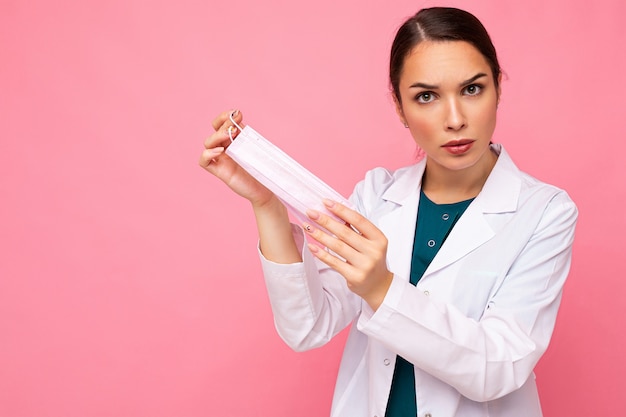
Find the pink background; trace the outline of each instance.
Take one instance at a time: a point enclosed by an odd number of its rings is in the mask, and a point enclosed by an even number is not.
[[[193,1],[103,0],[85,1],[1,0],[0,9],[0,416],[327,416],[345,333],[324,348],[296,354],[282,344],[275,332],[255,250],[256,234],[250,208],[196,164],[214,115],[225,108],[240,108],[250,124],[347,196],[368,168],[381,165],[393,168],[413,162],[414,144],[395,116],[387,88],[387,54],[395,30],[404,18],[434,1]],[[508,2],[488,0],[446,2],[473,11],[489,29],[506,72],[495,141],[504,143],[520,167],[567,190],[581,209],[573,265],[552,345],[536,370],[546,417],[577,415],[616,416],[626,408],[624,312],[626,223],[620,209],[626,204],[624,164],[626,74],[626,3],[621,0]]]

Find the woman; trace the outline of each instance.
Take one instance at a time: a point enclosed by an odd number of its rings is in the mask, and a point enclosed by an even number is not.
[[[335,389],[331,416],[542,416],[532,370],[549,344],[570,263],[577,209],[565,192],[519,171],[501,145],[492,144],[500,91],[501,72],[494,47],[484,27],[472,14],[453,8],[423,9],[401,26],[391,47],[390,80],[398,117],[427,156],[417,164],[391,172],[380,167],[369,172],[350,197],[356,211],[331,201],[324,201],[328,210],[355,228],[351,228],[317,211],[308,211],[309,223],[290,225],[284,205],[269,191],[241,169],[223,152],[228,143],[229,113],[219,115],[213,124],[216,132],[206,141],[200,164],[253,204],[260,238],[259,252],[279,335],[296,351],[320,347],[352,322]],[[306,243],[305,233],[329,250]],[[242,114],[236,111],[234,120],[241,124]]]

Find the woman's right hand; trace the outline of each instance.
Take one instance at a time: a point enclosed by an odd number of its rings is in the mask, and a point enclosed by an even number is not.
[[[203,151],[199,162],[200,166],[221,180],[237,194],[249,200],[253,206],[262,206],[274,199],[274,194],[249,174],[231,158],[225,152],[226,148],[230,145],[229,128],[232,136],[236,137],[239,131],[230,120],[231,113],[235,121],[238,125],[242,126],[243,115],[238,110],[223,112],[213,120],[212,126],[215,131],[204,143],[205,150]]]
[[[204,142],[205,149],[200,158],[199,165],[221,180],[236,193],[250,201],[254,209],[259,235],[259,246],[261,251],[266,258],[274,262],[288,264],[302,261],[300,251],[294,240],[286,208],[276,196],[247,172],[224,152],[231,142],[228,131],[230,127],[233,138],[237,135],[238,131],[230,120],[230,115],[233,114],[233,120],[242,127],[242,116],[240,112],[227,111],[220,114],[212,123],[215,132]]]

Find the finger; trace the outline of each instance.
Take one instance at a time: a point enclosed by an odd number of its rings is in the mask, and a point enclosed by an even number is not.
[[[346,243],[357,251],[362,252],[366,250],[368,243],[365,238],[348,224],[338,221],[327,215],[314,210],[308,210],[306,214],[313,221],[334,235],[339,240]]]
[[[364,236],[369,239],[378,239],[385,236],[373,223],[356,211],[347,207],[340,203],[328,199],[324,199],[323,202],[326,208],[332,213],[343,220],[357,230]]]
[[[227,147],[231,142],[230,135],[232,135],[233,139],[237,136],[238,130],[231,127],[229,136],[228,127],[225,125],[219,129],[209,136],[204,142],[205,148],[210,149],[218,146]]]
[[[327,265],[341,274],[345,278],[349,276],[354,269],[350,264],[340,259],[336,256],[325,250],[313,244],[307,244],[308,248],[315,257],[319,259]]]
[[[216,130],[210,137],[205,140],[204,144],[205,148],[210,148],[218,146],[228,147],[233,140],[237,137],[240,132],[240,128],[243,128],[241,111],[236,110],[232,112],[224,112],[214,120],[214,127]],[[217,128],[215,124],[220,121],[223,121],[221,125]],[[233,119],[235,123],[230,120],[230,114],[234,114]],[[225,115],[227,120],[223,120]],[[239,127],[235,126],[236,123]]]
[[[227,121],[216,131],[207,138],[204,143],[205,148],[209,149],[218,146],[228,147],[235,138],[239,135],[240,131],[238,128],[234,127],[230,121]]]
[[[231,126],[233,124],[230,120],[231,114],[233,119],[237,124],[241,124],[243,117],[242,113],[238,110],[229,110],[219,114],[212,122],[213,129],[217,131],[219,129],[226,123],[230,123]]]
[[[358,246],[338,236],[331,235],[320,228],[315,227],[307,223],[303,223],[303,227],[307,234],[322,245],[343,258],[348,262],[352,264],[356,263],[359,258],[359,250],[353,246]],[[341,229],[348,229],[344,225],[340,225]],[[332,222],[338,223],[331,219],[329,220]],[[327,226],[322,226],[327,230],[328,230]],[[354,234],[356,233],[352,232],[350,233]]]
[[[199,163],[203,168],[207,169],[212,162],[225,151],[223,147],[216,147],[218,148],[206,149],[202,152]]]

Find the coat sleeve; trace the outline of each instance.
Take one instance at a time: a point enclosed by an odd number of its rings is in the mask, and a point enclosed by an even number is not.
[[[297,244],[301,250],[303,263],[284,265],[274,263],[264,258],[259,250],[259,253],[275,324],[278,334],[289,347],[296,351],[304,351],[324,345],[354,320],[360,312],[362,300],[348,289],[344,278],[338,273],[316,259],[310,252],[304,243],[305,239],[303,231],[300,227],[292,224],[292,231]]]
[[[364,308],[358,322],[358,329],[381,343],[421,369],[455,388],[464,396],[475,401],[488,401],[499,398],[520,388],[531,375],[536,364],[547,348],[553,331],[564,283],[569,272],[577,211],[575,205],[564,192],[558,192],[547,204],[535,228],[530,232],[507,269],[501,282],[490,297],[480,320],[470,319],[453,305],[434,299],[401,278],[395,277],[383,303],[376,312]]]
[[[359,315],[364,304],[363,300],[348,289],[345,279],[338,273],[314,257],[307,248],[302,228],[292,224],[292,233],[298,247],[301,251],[303,262],[289,265],[274,263],[264,258],[259,249],[259,255],[277,331],[286,344],[296,351],[303,351],[322,346],[355,320]],[[365,179],[358,183],[350,199],[355,209],[367,217],[369,213],[372,201],[380,201],[379,193],[394,182],[391,173],[381,168],[377,168],[368,172]]]

